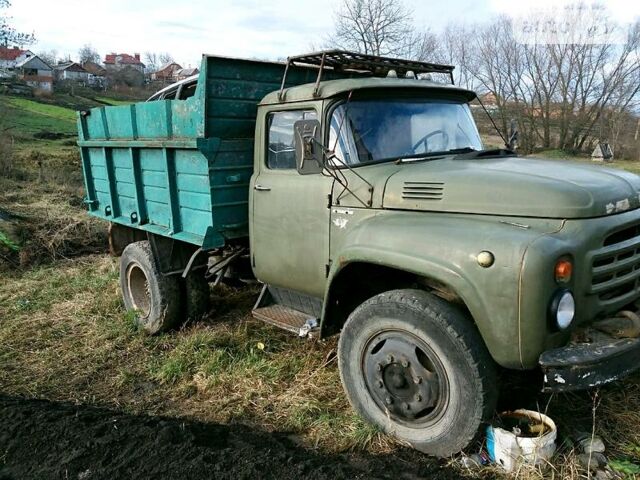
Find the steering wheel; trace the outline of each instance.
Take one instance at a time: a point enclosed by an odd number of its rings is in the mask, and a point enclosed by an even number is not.
[[[431,132],[424,136],[417,142],[413,145],[412,150],[413,148],[413,153],[428,153],[428,140],[432,137],[439,134],[443,136],[443,144],[448,146],[449,140],[449,135],[443,130],[439,129]],[[422,144],[424,144],[424,152],[417,152],[418,147]]]

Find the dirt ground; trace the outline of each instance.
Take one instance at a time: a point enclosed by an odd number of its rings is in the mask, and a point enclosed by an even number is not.
[[[218,479],[384,479],[451,479],[460,478],[460,473],[443,467],[439,462],[403,448],[392,455],[374,455],[363,453],[321,454],[299,445],[295,437],[284,433],[270,433],[239,424],[211,424],[183,421],[173,418],[128,415],[104,408],[0,396],[0,480],[45,479],[157,479],[161,478]]]

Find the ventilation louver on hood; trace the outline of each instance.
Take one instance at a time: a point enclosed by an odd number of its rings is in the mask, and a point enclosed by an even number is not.
[[[440,182],[405,181],[402,192],[402,198],[409,200],[441,200],[444,193],[444,183]]]

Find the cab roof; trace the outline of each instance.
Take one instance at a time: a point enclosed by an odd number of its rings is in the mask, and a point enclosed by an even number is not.
[[[418,89],[432,92],[437,95],[438,93],[459,94],[468,102],[476,98],[475,92],[452,85],[420,79],[394,78],[360,77],[355,78],[321,81],[316,95],[316,83],[305,84],[284,89],[282,98],[280,98],[279,91],[271,92],[263,98],[259,105],[286,104],[296,102],[309,101],[334,97],[352,91],[368,89]]]

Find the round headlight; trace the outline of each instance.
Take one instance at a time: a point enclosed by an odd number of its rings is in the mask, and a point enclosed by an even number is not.
[[[552,303],[552,313],[554,317],[558,328],[563,330],[569,327],[575,316],[575,301],[572,293],[568,290],[564,290],[557,294]]]

